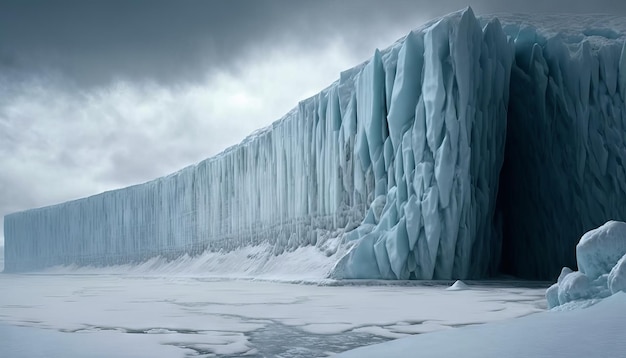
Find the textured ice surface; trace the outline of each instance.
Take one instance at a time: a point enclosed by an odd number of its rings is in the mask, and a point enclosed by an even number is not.
[[[279,253],[306,245],[314,245],[355,228],[346,238],[354,248],[336,267],[333,277],[350,278],[420,279],[483,276],[497,254],[499,237],[493,229],[492,220],[503,153],[509,73],[513,58],[513,46],[495,20],[483,28],[470,10],[453,14],[419,29],[384,51],[376,51],[370,61],[342,73],[339,80],[317,95],[304,101],[279,121],[219,155],[163,178],[139,185],[53,206],[10,215],[5,218],[7,271],[35,269],[58,264],[111,264],[143,260],[156,255],[174,256],[208,250],[231,250],[242,246],[269,243]]]
[[[365,187],[364,196],[379,205],[371,205],[363,222],[371,225],[357,235],[347,237],[355,241],[353,249],[339,262],[333,274],[336,278],[428,279],[437,278],[444,279],[484,275],[498,253],[499,237],[492,224],[499,170],[502,162],[508,92],[508,76],[513,58],[513,47],[506,37],[497,21],[490,22],[483,30],[471,11],[445,18],[423,30],[410,33],[405,39],[387,52],[387,65],[376,65],[377,56],[364,68],[382,71],[396,63],[395,80],[387,83],[392,85],[387,123],[379,113],[373,130],[365,129],[363,136],[370,149],[369,154],[355,151],[356,167],[365,168],[365,182],[373,182],[373,192]],[[389,135],[380,139],[380,126],[389,128]],[[381,72],[378,88],[384,89]]]
[[[563,268],[557,282],[546,291],[546,297],[550,308],[568,304],[572,307],[587,305],[621,291],[626,291],[626,223],[610,221],[600,227],[584,234],[576,247],[576,252],[579,271],[573,271],[567,267]]]
[[[32,270],[58,264],[114,264],[141,261],[157,255],[168,257],[268,244],[276,254],[310,245],[335,254],[337,249],[325,250],[329,238],[342,238],[345,251],[330,274],[333,278],[442,279],[483,277],[499,270],[524,277],[553,278],[562,265],[575,267],[574,243],[586,231],[611,219],[626,219],[626,106],[626,57],[623,19],[609,16],[532,17],[502,16],[476,19],[469,8],[424,25],[383,51],[376,50],[370,60],[342,73],[339,80],[315,96],[304,101],[271,126],[257,132],[217,156],[151,182],[53,206],[5,216],[6,268],[10,271]]]
[[[609,272],[615,265],[622,256],[626,254],[626,223],[622,222],[611,221],[598,228],[590,231],[584,234],[576,247],[577,262],[579,270],[590,278],[595,279]]]
[[[580,15],[576,16],[535,16],[503,17],[505,31],[514,37],[516,47],[515,62],[512,68],[505,159],[501,178],[499,211],[504,219],[503,263],[506,272],[519,276],[554,280],[561,266],[576,267],[576,258],[574,248],[582,234],[611,220],[626,220],[626,135],[626,55],[624,48],[626,21],[620,17]]]
[[[445,290],[445,285],[420,282],[366,286],[361,283],[339,282],[340,286],[298,285],[260,280],[219,280],[203,277],[189,277],[184,270],[181,276],[166,269],[156,274],[150,269],[123,270],[123,274],[106,274],[112,267],[94,268],[91,275],[83,268],[52,274],[21,275],[1,274],[0,280],[0,354],[2,358],[148,357],[152,358],[229,357],[324,357],[353,348],[390,339],[473,324],[506,320],[542,311],[542,286],[472,282],[476,290],[450,292]]]
[[[609,290],[610,290],[611,294],[615,294],[621,291],[626,292],[626,253],[611,270],[607,278]]]

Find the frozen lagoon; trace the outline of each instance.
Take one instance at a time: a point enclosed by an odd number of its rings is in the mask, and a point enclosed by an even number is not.
[[[546,305],[544,294],[547,283],[523,285],[519,282],[469,282],[469,290],[445,290],[452,282],[427,282],[333,281],[294,283],[260,280],[171,275],[97,274],[69,270],[63,273],[16,275],[0,274],[0,345],[3,357],[235,357],[243,355],[253,357],[323,357],[358,347],[416,334],[509,319],[543,311]]]

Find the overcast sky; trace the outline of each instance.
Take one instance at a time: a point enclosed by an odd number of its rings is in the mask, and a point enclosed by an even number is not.
[[[380,0],[297,1],[293,0],[149,1],[21,1],[0,1],[0,218],[8,213],[57,203],[147,181],[170,173],[213,155],[238,142],[255,129],[266,126],[295,106],[298,101],[316,93],[338,78],[339,72],[366,60],[377,47],[385,47],[425,21],[471,5],[478,15],[496,12],[601,12],[626,14],[626,1],[513,1],[497,0],[468,1]],[[4,241],[0,223],[0,244]]]

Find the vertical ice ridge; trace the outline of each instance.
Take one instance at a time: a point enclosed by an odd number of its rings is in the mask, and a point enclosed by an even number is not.
[[[459,14],[443,19],[420,33],[409,33],[400,48],[388,116],[395,184],[387,193],[381,218],[368,234],[349,236],[355,241],[353,249],[335,266],[334,277],[342,278],[447,279],[485,276],[493,255],[490,244],[498,245],[501,238],[493,222],[499,173],[503,158],[510,69],[513,61],[513,47],[496,20],[483,30],[470,9]],[[370,260],[372,250],[376,260]]]
[[[231,250],[242,246],[269,243],[277,254],[305,245],[315,245],[327,236],[357,228],[345,236],[355,248],[337,264],[333,276],[392,279],[469,277],[484,274],[488,259],[478,260],[471,255],[487,255],[488,243],[500,239],[489,229],[499,168],[506,106],[502,93],[487,90],[508,88],[507,77],[512,55],[503,33],[488,26],[484,33],[470,8],[410,33],[404,40],[383,51],[376,50],[371,60],[341,74],[340,80],[318,94],[302,102],[278,122],[219,155],[170,175],[147,183],[53,206],[6,216],[7,271],[19,271],[71,263],[105,265],[144,260],[157,255],[171,257],[211,250]],[[489,102],[490,108],[477,109],[479,101]]]

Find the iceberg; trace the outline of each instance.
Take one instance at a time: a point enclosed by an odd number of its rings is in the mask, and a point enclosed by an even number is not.
[[[211,251],[229,251],[248,246],[269,245],[276,256],[306,246],[322,247],[331,238],[341,239],[343,252],[327,276],[338,279],[456,279],[481,278],[502,272],[528,278],[554,279],[562,266],[576,267],[575,244],[582,233],[611,219],[626,220],[626,67],[625,20],[611,16],[489,16],[477,18],[469,7],[423,25],[384,50],[376,50],[369,61],[341,73],[340,78],[318,94],[303,101],[280,120],[212,158],[150,182],[60,204],[5,216],[5,270],[12,272],[35,270],[59,264],[106,265],[139,262],[155,256],[171,258]]]
[[[546,291],[546,297],[549,308],[564,307],[568,308],[591,305],[602,299],[620,292],[626,292],[626,222],[609,221],[603,225],[584,234],[576,246],[577,263],[579,271],[574,271],[567,267],[563,268],[557,282]]]

